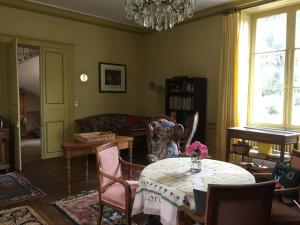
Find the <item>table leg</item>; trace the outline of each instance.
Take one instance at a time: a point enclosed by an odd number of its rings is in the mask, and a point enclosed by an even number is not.
[[[133,141],[130,141],[129,146],[129,160],[132,164],[132,160],[133,148]]]
[[[66,184],[67,194],[70,195],[71,189],[70,179],[71,171],[70,173],[71,165],[71,160],[70,158],[66,158],[65,160],[66,174]]]
[[[133,147],[133,141],[130,141],[129,146],[129,159],[130,163],[132,163],[132,159]],[[130,170],[129,179],[133,178],[132,177],[132,169],[130,166]]]
[[[85,175],[85,180],[87,184],[88,180],[88,174],[89,176],[88,172],[88,168],[89,162],[88,163],[89,159],[89,155],[87,155],[86,158],[86,162]]]

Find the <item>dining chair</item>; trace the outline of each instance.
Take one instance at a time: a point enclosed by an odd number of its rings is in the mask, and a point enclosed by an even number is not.
[[[177,221],[178,225],[188,224],[197,222],[206,225],[267,225],[269,224],[274,188],[275,182],[270,181],[268,182],[243,185],[230,185],[210,184],[209,183],[205,206],[206,204],[204,215],[197,214],[187,206],[183,205],[178,208]],[[203,204],[203,201],[199,202],[195,197],[196,208],[198,204]]]
[[[126,178],[134,177],[138,179],[138,175],[144,167],[140,165],[129,163],[121,159],[119,155],[119,151],[118,147],[117,142],[114,142],[103,145],[96,148],[97,168],[97,172],[99,183],[99,212],[98,225],[100,225],[102,220],[103,210],[104,204],[114,209],[125,213],[126,225],[131,225],[131,218],[132,206],[138,182],[134,180],[126,180]]]
[[[179,155],[180,143],[180,139],[183,135],[184,129],[182,125],[177,123],[174,119],[164,115],[160,115],[150,119],[148,126],[147,135],[148,159],[150,163],[163,159],[173,157],[178,157]]]
[[[197,110],[193,116],[188,116],[185,122],[186,127],[185,128],[183,137],[181,141],[182,145],[182,152],[184,151],[187,145],[190,145],[197,130],[199,118],[199,114]]]

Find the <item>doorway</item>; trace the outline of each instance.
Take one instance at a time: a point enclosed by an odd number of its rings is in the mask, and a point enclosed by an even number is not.
[[[23,164],[34,162],[42,159],[41,128],[40,126],[41,122],[40,120],[41,116],[41,107],[40,66],[40,48],[35,46],[25,45],[18,45],[17,52],[18,65],[19,95],[19,104],[20,122],[21,144],[20,143],[21,151],[21,156]]]

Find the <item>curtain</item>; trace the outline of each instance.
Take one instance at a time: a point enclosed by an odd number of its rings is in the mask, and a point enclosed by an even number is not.
[[[224,16],[223,19],[222,44],[221,49],[220,66],[219,77],[218,100],[218,108],[217,131],[217,146],[216,157],[221,160],[225,160],[226,156],[226,137],[227,127],[239,126],[238,109],[238,92],[239,50],[239,37],[238,39],[239,33],[240,17],[240,12],[235,12]]]

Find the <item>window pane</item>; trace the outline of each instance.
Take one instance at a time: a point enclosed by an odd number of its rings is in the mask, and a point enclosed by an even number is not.
[[[296,19],[296,43],[295,41],[296,48],[300,48],[300,9],[298,12],[297,10]]]
[[[295,52],[294,67],[294,72],[293,83],[293,87],[300,87],[300,50],[296,50]]]
[[[287,16],[286,12],[281,14],[275,15],[261,18],[257,20],[256,29],[256,52],[266,52],[273,51],[282,50],[286,48],[286,32]]]
[[[254,88],[274,88],[283,87],[284,85],[284,78],[285,56],[285,52],[277,52],[275,53],[259,54],[255,55],[254,68],[254,82],[253,84]]]
[[[275,52],[277,53],[257,54],[255,57],[254,66],[253,89],[253,122],[258,123],[283,124],[283,117],[284,81],[285,52]]]
[[[294,88],[293,91],[293,97],[292,114],[292,125],[298,125],[299,127],[300,123],[300,88]]]

